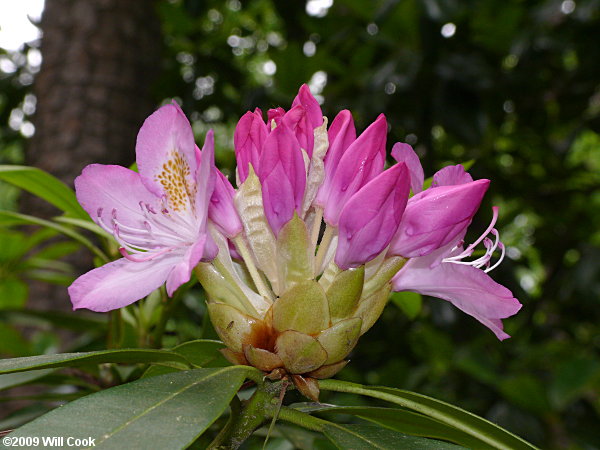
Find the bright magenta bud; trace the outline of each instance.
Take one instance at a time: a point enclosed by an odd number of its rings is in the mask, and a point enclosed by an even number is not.
[[[411,258],[425,255],[449,243],[468,226],[479,207],[490,181],[486,179],[456,185],[432,187],[414,196],[409,200],[400,225],[390,247],[390,254]]]
[[[295,210],[301,213],[302,201],[306,184],[306,174],[304,162],[298,141],[292,132],[285,124],[281,123],[270,134],[265,142],[259,163],[258,175],[262,188],[263,203],[266,217],[273,232],[277,235],[282,226],[291,220]]]
[[[340,215],[338,245],[335,257],[336,264],[343,270],[361,265],[373,259],[387,247],[397,230],[407,203],[410,186],[410,179],[406,164],[398,164],[383,172],[360,189],[346,204]]]
[[[297,122],[293,129],[298,140],[301,146],[307,153],[310,158],[312,155],[314,144],[314,129],[323,124],[323,115],[319,104],[310,91],[309,85],[303,84],[300,88],[298,94],[292,104],[292,109],[298,105],[302,106],[304,113]]]
[[[234,205],[234,200],[235,190],[227,178],[222,172],[215,168],[216,173],[214,190],[212,194],[209,210],[209,217],[215,224],[219,230],[228,238],[232,238],[238,235],[242,231],[243,226],[238,213]]]
[[[340,214],[343,207],[356,192],[376,176],[382,172],[385,161],[385,151],[387,127],[386,117],[382,113],[345,151],[340,159],[332,179],[324,212],[324,218],[327,224],[337,226]]]
[[[317,206],[325,207],[336,169],[342,156],[346,150],[356,139],[356,132],[355,127],[351,113],[347,110],[342,110],[335,118],[331,124],[328,131],[329,147],[324,159],[325,176],[323,182],[319,188],[317,195],[314,202]]]
[[[268,129],[263,120],[261,110],[257,109],[253,112],[248,112],[242,116],[237,125],[234,134],[234,146],[237,163],[237,167],[240,183],[243,183],[247,177],[249,172],[249,164],[252,164],[255,171],[258,171],[258,167],[261,151],[268,134]]]

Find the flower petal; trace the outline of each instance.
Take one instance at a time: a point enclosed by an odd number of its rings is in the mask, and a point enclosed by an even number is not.
[[[260,157],[264,142],[268,134],[268,129],[262,118],[262,114],[260,110],[253,112],[248,112],[242,116],[237,125],[234,134],[234,146],[237,163],[237,169],[240,183],[244,182],[248,175],[249,169],[249,164],[253,165],[255,171],[257,171]]]
[[[447,166],[443,168],[434,174],[433,178],[432,187],[457,185],[472,182],[473,180],[470,174],[466,172],[464,168],[461,164],[458,164],[453,166]]]
[[[84,308],[99,312],[105,312],[126,306],[146,296],[163,284],[171,271],[181,258],[181,253],[169,253],[153,259],[142,262],[134,262],[124,258],[114,261],[84,274],[75,280],[68,290],[74,309]]]
[[[215,168],[216,172],[215,188],[212,195],[209,210],[209,216],[218,228],[220,232],[229,238],[235,237],[242,231],[243,227],[238,213],[234,205],[234,200],[235,190],[227,178],[219,170]]]
[[[194,244],[187,248],[186,252],[177,264],[173,267],[166,280],[167,295],[172,296],[176,289],[180,287],[183,284],[190,280],[191,273],[194,268],[203,257],[205,250],[205,246],[207,239],[207,235],[203,234]]]
[[[214,134],[212,129],[207,132],[201,154],[200,167],[197,173],[195,183],[196,190],[195,195],[195,215],[196,219],[199,224],[199,233],[204,233],[206,229],[210,200],[215,187],[216,169],[214,161]]]
[[[387,127],[386,117],[382,113],[345,151],[340,160],[331,183],[331,187],[324,213],[325,222],[335,227],[338,223],[340,213],[346,202],[363,186],[376,176],[383,171],[385,160],[385,151]]]
[[[431,257],[427,257],[411,259],[398,273],[393,280],[393,287],[395,291],[411,291],[440,298],[449,301],[455,306],[475,318],[493,331],[500,340],[511,337],[503,331],[502,323],[499,319],[507,318],[517,313],[522,306],[518,300],[514,298],[510,290],[494,281],[483,271],[471,266],[442,263],[431,269]]]
[[[418,156],[409,144],[399,142],[394,145],[391,153],[393,158],[399,163],[404,163],[407,165],[411,179],[411,187],[414,194],[416,194],[422,191],[424,180],[424,172]]]
[[[388,246],[398,227],[408,199],[410,179],[406,165],[402,163],[396,165],[377,176],[356,193],[346,204],[340,215],[339,224],[339,237],[335,260],[336,264],[343,270],[353,267],[357,267],[373,259]]]
[[[481,201],[489,185],[489,180],[482,179],[469,183],[453,186],[442,186],[428,189],[414,196],[409,200],[397,233],[391,243],[390,254],[411,258],[425,255],[453,240],[462,231],[468,226],[473,216],[479,208]]]
[[[260,169],[258,175],[261,183],[265,214],[273,230],[277,234],[280,228],[292,218],[294,209],[300,213],[306,182],[306,174],[302,154],[297,139],[283,122],[273,130],[265,142],[259,165]]]
[[[141,210],[140,201],[158,209],[158,198],[147,190],[143,184],[138,173],[120,166],[93,164],[84,168],[83,173],[74,180],[75,188],[78,201],[96,223],[100,216],[105,223],[110,224],[113,217],[114,210],[119,222],[129,226],[139,227],[145,220]]]
[[[195,146],[193,133],[189,122],[177,104],[173,103],[161,107],[146,119],[137,136],[136,149],[136,158],[142,182],[150,191],[159,197],[166,195],[170,208],[177,211],[189,210],[193,200],[191,192],[197,168],[195,153]]]
[[[290,112],[297,106],[301,105],[304,112],[294,128],[292,128],[301,146],[307,153],[310,159],[312,156],[314,145],[314,129],[322,125],[323,121],[323,115],[319,104],[310,91],[309,85],[303,84],[299,90],[298,94],[294,100]]]
[[[354,123],[351,113],[347,110],[342,110],[335,118],[329,128],[328,133],[329,147],[324,159],[325,173],[325,177],[320,187],[314,203],[322,207],[325,206],[331,187],[333,177],[343,154],[346,150],[356,139],[356,132]]]

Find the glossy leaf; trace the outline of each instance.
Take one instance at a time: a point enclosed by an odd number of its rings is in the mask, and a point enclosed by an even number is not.
[[[52,369],[43,369],[41,370],[36,370],[25,372],[6,374],[0,375],[0,390],[8,389],[17,386],[23,385],[39,379],[44,377],[53,371]]]
[[[500,449],[531,449],[535,447],[519,437],[491,422],[467,411],[442,401],[409,391],[385,387],[370,387],[352,383],[335,380],[323,380],[319,382],[320,390],[331,390],[341,392],[353,393],[372,397],[387,401],[417,412],[464,432],[482,441],[488,446]]]
[[[137,349],[122,349],[120,350],[106,350],[93,352],[77,353],[66,353],[58,354],[6,359],[0,361],[0,374],[11,373],[50,368],[63,367],[72,367],[90,364],[113,363],[130,363],[128,364],[157,362],[170,363],[181,365],[189,364],[183,356],[173,352],[161,350]]]
[[[439,441],[419,437],[409,436],[390,429],[369,425],[354,424],[350,425],[326,425],[323,432],[340,450],[352,449],[354,450],[381,449],[455,449],[462,448],[455,445]]]
[[[198,369],[147,378],[89,395],[50,412],[11,433],[10,437],[31,436],[69,436],[95,439],[95,446],[106,448],[161,448],[185,448],[209,427],[224,411],[251,369],[236,366],[219,369]]]
[[[67,227],[61,225],[54,222],[23,214],[7,211],[0,211],[0,220],[3,221],[7,219],[12,224],[29,224],[38,225],[49,228],[62,234],[84,245],[85,246],[105,262],[109,261],[109,258],[97,247],[88,239],[82,235]]]
[[[219,349],[225,348],[225,346],[222,342],[215,340],[194,340],[179,345],[173,348],[171,351],[182,356],[193,365],[197,367],[220,367],[229,366],[230,364],[222,355]]]
[[[349,414],[378,424],[385,427],[407,434],[437,439],[442,439],[471,448],[478,448],[486,445],[483,442],[470,435],[424,415],[397,408],[365,407],[350,407],[327,406],[317,409],[318,413],[334,414]]]
[[[27,191],[34,195],[47,201],[72,217],[89,220],[89,216],[78,203],[74,192],[62,182],[53,176],[37,168],[24,166],[8,165],[2,165],[0,168],[0,179]]]

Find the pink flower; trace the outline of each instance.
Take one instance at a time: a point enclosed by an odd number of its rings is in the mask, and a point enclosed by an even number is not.
[[[494,207],[494,217],[489,227],[477,241],[463,249],[462,239],[466,232],[466,225],[454,240],[443,247],[432,252],[425,256],[410,259],[393,279],[393,290],[398,291],[411,291],[440,298],[448,301],[464,312],[472,316],[493,331],[499,340],[511,337],[503,331],[502,319],[509,317],[517,313],[522,305],[512,294],[510,290],[492,280],[487,274],[502,261],[504,254],[504,247],[499,240],[498,232],[493,228],[499,211]],[[483,256],[472,261],[465,261],[473,252],[475,247],[482,241],[487,251]],[[494,252],[498,247],[502,252],[500,259],[490,267],[490,261]],[[486,236],[491,232],[495,238],[494,242]],[[484,271],[481,267],[487,267]]]
[[[257,108],[254,112],[248,112],[242,116],[237,125],[234,134],[234,145],[237,164],[237,170],[240,183],[243,183],[247,177],[249,172],[249,165],[252,164],[254,171],[257,172],[260,157],[260,153],[268,134],[267,126],[263,120],[261,111]]]
[[[238,235],[243,229],[243,225],[234,204],[234,200],[235,190],[227,178],[222,172],[215,168],[216,173],[214,190],[211,199],[209,211],[209,217],[223,235],[230,239]]]
[[[320,198],[326,197],[324,213],[324,218],[327,224],[337,226],[342,208],[358,190],[383,171],[385,160],[385,152],[387,128],[387,121],[382,113],[365,131],[344,150],[335,169],[331,168],[329,175],[331,179],[327,188]],[[340,137],[343,141],[348,139],[347,132],[351,137],[352,129],[347,125],[344,130],[340,132]],[[335,161],[333,160],[328,164],[335,165]]]
[[[356,139],[356,132],[351,113],[347,110],[342,110],[334,119],[329,128],[328,133],[329,147],[324,159],[325,175],[323,182],[320,186],[316,197],[314,203],[322,208],[325,207],[329,193],[332,188],[333,177],[338,166],[340,160],[346,150]]]
[[[393,277],[393,290],[398,291],[411,291],[444,299],[475,318],[493,331],[500,340],[511,337],[504,332],[501,320],[517,313],[521,305],[508,289],[492,280],[486,273],[498,266],[504,257],[504,247],[494,226],[498,216],[498,209],[493,207],[493,219],[487,230],[473,243],[463,250],[463,239],[489,185],[489,180],[473,180],[461,165],[445,167],[434,175],[432,186],[421,193],[423,180],[422,169],[416,155],[410,146],[400,146],[394,146],[393,155],[397,160],[408,163],[413,192],[420,192],[409,199],[397,232],[392,241],[388,254],[410,258],[403,268]],[[464,260],[472,255],[476,246],[483,242],[485,249],[484,255],[472,261]],[[493,266],[490,262],[496,249],[501,249],[501,256]],[[491,233],[495,240],[487,237]]]
[[[282,226],[292,219],[295,210],[301,213],[302,201],[306,184],[306,174],[304,162],[298,141],[289,128],[282,122],[269,135],[265,142],[259,163],[258,177],[261,183],[265,215],[272,230],[277,235]]]
[[[191,271],[200,260],[210,260],[216,256],[217,247],[206,231],[209,201],[214,187],[214,142],[212,130],[207,135],[202,153],[196,153],[193,134],[189,122],[179,107],[175,103],[161,107],[146,119],[137,137],[136,151],[139,174],[121,166],[89,165],[75,181],[77,199],[96,223],[113,235],[119,244],[123,258],[95,269],[79,277],[68,289],[74,309],[87,308],[96,311],[106,311],[126,306],[147,295],[165,283],[169,295],[190,279]]]
[[[404,156],[399,155],[397,144],[394,148],[393,156],[400,161],[409,161],[409,170],[411,174],[411,183],[413,192],[420,192],[410,198],[398,229],[390,247],[389,253],[409,258],[423,256],[449,243],[468,226],[479,207],[490,182],[485,179],[474,181],[461,165],[446,167],[434,175],[434,181],[429,189],[422,192],[423,172],[418,159],[414,160],[412,156],[417,157],[409,146],[402,148]]]
[[[339,236],[335,259],[336,264],[343,270],[353,267],[357,267],[373,259],[387,247],[398,227],[408,199],[410,179],[406,165],[401,163],[383,172],[360,189],[346,204],[340,215],[339,224]]]

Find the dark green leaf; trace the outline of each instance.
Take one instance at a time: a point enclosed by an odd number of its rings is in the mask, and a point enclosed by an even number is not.
[[[353,424],[351,425],[329,425],[325,426],[323,433],[339,448],[343,450],[350,449],[356,450],[369,449],[454,449],[462,448],[455,445],[439,441],[406,435],[389,429],[370,425],[363,425]]]
[[[71,216],[85,219],[89,218],[88,214],[83,210],[77,201],[75,194],[72,190],[59,180],[53,176],[37,168],[31,167],[12,165],[2,165],[0,168],[0,179],[27,191],[47,201],[66,213]]]
[[[470,435],[490,446],[501,449],[531,449],[535,447],[522,439],[489,421],[467,411],[447,403],[417,393],[386,387],[369,387],[337,380],[323,380],[319,382],[320,390],[331,390],[369,396],[390,402],[422,414]]]
[[[10,322],[30,326],[32,325],[49,324],[60,328],[78,331],[96,332],[101,333],[105,332],[107,325],[106,316],[98,314],[87,316],[67,312],[53,311],[47,311],[27,309],[28,310],[9,310],[3,311],[0,321],[4,319]]]
[[[442,439],[471,448],[481,447],[484,443],[468,434],[423,415],[402,409],[392,408],[368,407],[347,407],[328,406],[318,409],[318,413],[350,414],[406,434],[438,439]]]
[[[143,379],[84,397],[52,411],[11,433],[10,437],[31,436],[67,436],[95,439],[94,447],[139,449],[160,448],[185,448],[209,427],[223,412],[243,382],[250,369],[242,366],[234,366],[220,369],[198,369]]]
[[[53,371],[52,369],[44,369],[42,370],[37,370],[26,372],[7,374],[0,375],[0,390],[7,389],[16,386],[22,385],[42,378],[47,375]]]
[[[48,368],[65,367],[71,367],[89,364],[112,363],[149,363],[153,362],[174,363],[178,365],[187,364],[186,359],[175,353],[162,350],[136,349],[121,349],[117,350],[109,350],[81,353],[68,353],[8,359],[0,360],[0,374],[18,372]]]
[[[222,355],[219,349],[225,348],[225,346],[222,342],[214,340],[196,340],[181,344],[173,348],[171,351],[183,356],[188,361],[195,366],[200,367],[222,367],[231,365]]]
[[[27,215],[17,213],[8,211],[0,211],[0,218],[3,222],[8,219],[8,223],[13,224],[32,224],[47,227],[64,235],[84,245],[103,261],[108,262],[109,258],[97,247],[88,239],[79,233],[67,227],[61,225],[54,222]]]

